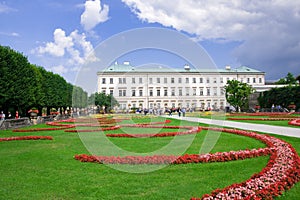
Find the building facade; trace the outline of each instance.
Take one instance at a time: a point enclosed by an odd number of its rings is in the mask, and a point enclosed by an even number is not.
[[[158,66],[146,66],[138,68],[130,65],[130,63],[126,62],[123,64],[115,64],[102,71],[97,72],[98,82],[98,92],[102,93],[110,94],[114,96],[120,105],[118,109],[143,108],[147,108],[151,109],[160,108],[185,107],[188,109],[199,110],[223,109],[227,106],[224,88],[228,80],[237,80],[248,84],[254,88],[259,88],[265,85],[265,73],[243,66],[232,70],[228,65],[225,69],[192,69],[187,65],[180,69],[176,69]]]

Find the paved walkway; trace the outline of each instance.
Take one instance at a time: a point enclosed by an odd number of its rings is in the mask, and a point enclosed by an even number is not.
[[[300,138],[300,128],[295,127],[295,128],[290,127],[276,126],[261,124],[248,123],[238,122],[226,120],[204,119],[206,118],[185,117],[180,117],[181,118],[180,119],[195,122],[208,124],[212,124],[227,127],[232,127],[245,130],[252,130],[254,131],[268,133],[280,135],[294,137]],[[176,115],[177,116],[173,115],[174,116],[166,116],[166,117],[179,119],[177,118],[180,118]]]

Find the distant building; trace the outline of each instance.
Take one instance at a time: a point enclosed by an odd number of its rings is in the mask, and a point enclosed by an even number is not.
[[[186,65],[181,69],[170,68],[158,66],[151,66],[137,67],[131,66],[129,62],[121,64],[115,64],[97,73],[98,79],[98,92],[103,92],[107,94],[111,94],[116,98],[120,105],[119,109],[140,108],[159,108],[184,107],[199,110],[223,109],[227,106],[224,88],[228,80],[237,80],[249,84],[255,89],[265,89],[265,73],[245,66],[243,66],[233,69],[229,66],[224,69],[194,69]]]

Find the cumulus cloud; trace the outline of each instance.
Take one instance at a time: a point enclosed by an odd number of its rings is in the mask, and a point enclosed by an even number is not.
[[[108,20],[109,19],[108,14],[109,10],[109,6],[105,4],[104,4],[102,8],[101,3],[101,1],[99,0],[87,0],[85,3],[85,9],[82,15],[81,16],[81,23],[85,30],[88,31],[92,30],[95,26]]]
[[[184,31],[194,36],[200,40],[225,41],[238,41],[242,44],[234,50],[234,54],[240,63],[259,66],[264,65],[266,70],[271,67],[287,67],[288,64],[295,72],[297,66],[299,74],[300,59],[299,55],[300,49],[300,1],[288,0],[270,0],[254,1],[216,0],[212,1],[192,0],[151,0],[147,1],[141,0],[122,0],[137,16],[141,20],[150,23],[159,23],[167,27],[171,27],[177,30]]]
[[[73,45],[74,47],[73,38],[71,37],[66,35],[65,31],[59,28],[55,30],[53,34],[54,38],[54,42],[47,42],[45,46],[46,47],[39,47],[38,49],[38,53],[42,54],[47,53],[51,54],[51,55],[60,57],[65,55],[65,51],[66,49],[70,49]]]
[[[53,42],[48,42],[43,46],[38,47],[35,51],[40,55],[49,54],[55,57],[61,57],[68,66],[73,66],[74,69],[79,69],[76,66],[89,62],[93,62],[97,60],[96,56],[94,55],[92,43],[88,42],[84,33],[79,33],[78,30],[75,30],[68,35],[66,35],[65,31],[59,28],[54,31],[53,36]],[[51,68],[56,72],[58,71],[65,74],[67,69],[61,65],[56,66]]]

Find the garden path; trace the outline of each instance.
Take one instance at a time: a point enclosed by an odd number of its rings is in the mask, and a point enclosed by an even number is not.
[[[171,116],[166,116],[166,117],[179,119],[195,122],[201,123],[210,124],[226,127],[231,127],[246,130],[250,130],[260,132],[269,133],[273,134],[300,138],[300,128],[296,127],[295,128],[291,127],[276,126],[261,124],[248,123],[231,121],[225,120],[208,119],[204,118],[188,117],[179,117],[176,115]]]

